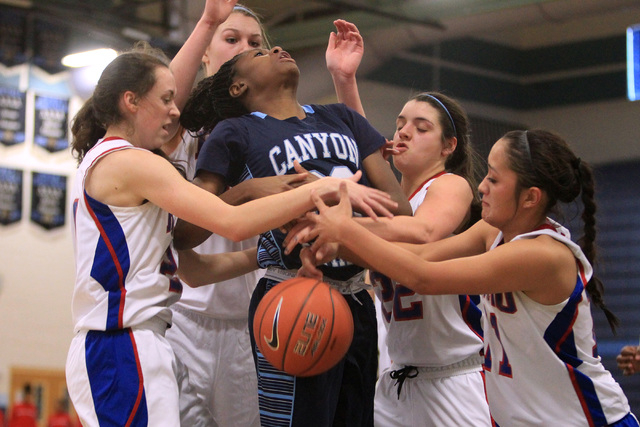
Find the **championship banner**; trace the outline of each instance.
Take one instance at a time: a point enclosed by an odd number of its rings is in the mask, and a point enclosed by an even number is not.
[[[33,172],[32,177],[31,206],[31,220],[48,230],[63,226],[65,221],[66,205],[67,180],[66,176]]]
[[[15,88],[5,87],[0,87],[0,142],[5,145],[10,146],[25,142],[25,117],[26,93],[22,92]]]
[[[23,177],[23,172],[20,170],[0,167],[0,224],[7,225],[20,221],[22,217],[22,199]]]
[[[34,139],[34,143],[52,153],[67,149],[69,145],[67,135],[67,124],[69,104],[69,100],[36,95],[35,100]]]

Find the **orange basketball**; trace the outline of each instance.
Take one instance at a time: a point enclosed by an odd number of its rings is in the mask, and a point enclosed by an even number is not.
[[[337,364],[345,355],[352,341],[354,327],[350,308],[342,295],[326,283],[311,278],[293,278],[280,283],[267,292],[257,307],[253,323],[254,338],[260,351],[272,366],[291,375],[298,376],[311,376],[325,372]]]

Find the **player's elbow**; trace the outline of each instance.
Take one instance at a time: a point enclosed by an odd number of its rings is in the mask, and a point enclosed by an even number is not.
[[[412,243],[419,244],[424,244],[433,241],[433,230],[425,227],[421,227],[411,234],[413,239]]]
[[[206,240],[212,233],[209,231],[193,225],[179,219],[173,233],[173,245],[178,250],[182,250],[194,248]]]
[[[196,245],[197,247],[199,243],[186,233],[175,232],[173,238],[173,243],[174,247],[178,250],[182,250],[194,248]]]
[[[398,215],[413,216],[413,212],[412,208],[410,204],[406,198],[397,198],[393,200],[398,204],[397,208],[393,210],[393,215]]]
[[[409,272],[408,276],[401,283],[406,287],[418,294],[423,295],[434,295],[434,289],[430,289],[428,285],[428,278],[424,276],[423,271],[412,271],[414,272]]]
[[[225,228],[225,235],[224,237],[235,242],[240,242],[252,236],[249,234],[240,227],[229,226]]]

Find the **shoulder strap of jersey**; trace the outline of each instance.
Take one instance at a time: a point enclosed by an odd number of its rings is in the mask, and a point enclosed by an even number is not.
[[[590,280],[593,274],[593,269],[579,245],[572,241],[569,230],[550,218],[547,218],[546,222],[535,230],[517,236],[512,240],[532,238],[541,235],[547,235],[565,244],[572,252],[578,263],[580,275],[584,285]],[[498,237],[502,239],[502,233],[499,233]]]
[[[83,182],[88,172],[101,158],[113,152],[125,149],[139,149],[131,144],[131,143],[121,138],[113,137],[112,138],[108,138],[98,141],[95,146],[90,149],[85,156],[81,164],[81,168],[83,169]]]

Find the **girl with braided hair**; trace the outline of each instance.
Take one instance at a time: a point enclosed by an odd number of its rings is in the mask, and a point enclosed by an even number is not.
[[[388,193],[399,206],[395,213],[410,214],[411,208],[395,176],[380,152],[386,141],[363,117],[343,104],[317,105],[299,105],[297,98],[299,69],[290,55],[279,47],[268,49],[255,49],[242,53],[224,64],[215,75],[200,82],[184,108],[181,124],[190,131],[211,131],[200,152],[195,175],[203,187],[216,194],[227,186],[235,187],[247,180],[295,173],[297,161],[311,173],[318,176],[347,177],[361,169],[368,185]],[[343,292],[353,314],[355,330],[353,342],[344,359],[328,372],[312,377],[295,377],[277,370],[266,361],[252,342],[258,377],[260,415],[262,425],[320,426],[335,425],[373,426],[373,404],[377,367],[377,336],[374,304],[361,279],[362,267],[338,261],[321,267],[325,275],[325,279]],[[258,245],[258,264],[267,271],[254,290],[249,311],[249,327],[257,305],[266,293],[283,281],[295,275],[300,263],[298,252],[287,254],[282,253],[284,234],[277,229],[261,234]],[[198,239],[198,231],[180,222],[176,229],[176,240]]]
[[[596,350],[590,306],[591,302],[604,310],[613,329],[617,319],[605,306],[602,296],[602,285],[593,274],[592,264],[595,259],[595,209],[593,176],[589,165],[577,158],[566,142],[556,134],[542,130],[509,132],[496,142],[488,156],[488,173],[479,186],[482,197],[482,220],[463,233],[437,242],[420,245],[390,243],[374,235],[351,218],[346,188],[342,190],[343,199],[338,206],[328,207],[314,196],[320,214],[307,214],[314,227],[291,239],[300,242],[316,239],[310,249],[316,253],[315,262],[326,261],[330,242],[338,242],[340,256],[376,269],[418,293],[427,294],[481,294],[483,301],[485,371],[487,395],[491,413],[498,425],[631,426],[639,425],[621,388],[602,364]],[[568,230],[548,216],[559,203],[571,203],[579,199],[583,206],[583,235],[579,245],[572,241]]]
[[[120,426],[124,425],[179,426],[188,409],[180,405],[180,394],[188,392],[188,376],[164,335],[172,320],[169,306],[179,299],[183,287],[177,279],[178,264],[170,247],[176,216],[234,240],[242,240],[291,221],[313,207],[309,194],[315,189],[327,197],[337,199],[339,186],[346,182],[359,187],[364,209],[369,202],[373,209],[396,206],[384,192],[356,184],[360,171],[350,179],[324,178],[292,190],[234,207],[185,180],[167,159],[155,153],[171,138],[180,114],[176,104],[177,84],[166,58],[158,58],[159,52],[135,49],[120,55],[105,68],[92,95],[74,118],[72,147],[79,164],[72,192],[74,225],[72,229],[76,269],[72,308],[75,335],[71,343],[66,366],[67,389],[83,426]],[[224,22],[235,2],[216,0],[220,8],[219,19]],[[203,417],[190,426],[209,425]]]

